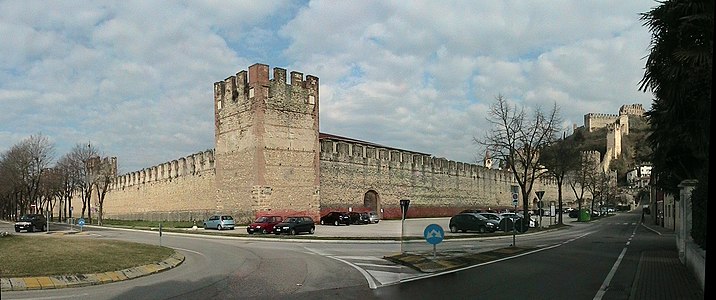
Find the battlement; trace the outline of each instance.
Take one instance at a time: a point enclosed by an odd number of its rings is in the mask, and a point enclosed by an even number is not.
[[[200,152],[184,157],[147,168],[141,170],[128,173],[118,176],[110,187],[112,189],[121,189],[127,187],[144,184],[152,182],[163,181],[186,176],[200,176],[206,172],[210,172],[214,170],[214,150],[208,150]]]
[[[622,115],[628,115],[643,116],[645,112],[645,111],[641,104],[631,104],[627,105],[623,105],[620,107],[619,114]]]
[[[584,115],[584,126],[590,133],[596,129],[605,127],[609,124],[613,123],[618,120],[619,116],[614,114],[593,113],[589,113]]]
[[[327,161],[375,166],[386,165],[393,169],[401,169],[417,172],[439,174],[474,178],[472,179],[482,178],[505,182],[513,182],[512,173],[489,169],[480,165],[461,162],[436,157],[429,154],[391,148],[369,143],[353,140],[354,141],[337,140],[323,137],[320,142],[321,146],[320,161]]]
[[[214,83],[214,99],[216,112],[219,113],[234,104],[256,106],[270,105],[272,101],[285,105],[287,101],[310,106],[317,105],[319,87],[318,76],[306,75],[305,80],[303,73],[294,71],[290,72],[290,83],[286,82],[286,69],[275,67],[273,71],[273,78],[269,77],[269,66],[257,63],[249,67],[249,71],[243,70],[221,81]]]

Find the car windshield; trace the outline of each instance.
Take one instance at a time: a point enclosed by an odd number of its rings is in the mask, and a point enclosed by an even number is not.
[[[260,217],[255,220],[255,223],[265,223],[269,222],[269,218],[267,217]]]
[[[299,222],[299,219],[297,218],[288,218],[286,221],[286,222],[291,223],[295,223]]]
[[[23,215],[22,217],[21,215],[20,221],[31,221],[31,217],[27,215]]]
[[[224,220],[232,220],[234,219],[230,216],[222,216],[221,219]]]

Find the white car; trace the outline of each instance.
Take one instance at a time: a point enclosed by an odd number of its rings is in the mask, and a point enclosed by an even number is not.
[[[506,212],[508,213],[504,213],[500,214],[500,217],[503,218],[523,218],[523,215],[520,213],[516,213]],[[536,228],[538,225],[538,223],[534,216],[530,216],[529,227],[532,228]]]

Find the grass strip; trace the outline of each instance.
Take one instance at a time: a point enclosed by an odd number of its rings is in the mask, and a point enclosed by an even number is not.
[[[114,271],[159,262],[174,254],[174,249],[153,245],[121,241],[69,236],[56,237],[8,235],[0,238],[0,277],[5,278],[17,277],[84,274]]]

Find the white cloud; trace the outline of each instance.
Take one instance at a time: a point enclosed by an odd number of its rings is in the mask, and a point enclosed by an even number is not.
[[[156,2],[138,1],[77,3],[56,1],[0,2],[0,139],[0,153],[30,134],[43,133],[57,143],[59,155],[69,151],[74,144],[92,141],[108,155],[118,155],[121,170],[126,172],[148,167],[213,147],[213,84],[257,62],[320,77],[321,131],[472,163],[480,154],[472,138],[483,136],[487,108],[499,94],[517,103],[546,108],[557,102],[566,124],[580,123],[587,112],[616,113],[622,104],[640,103],[649,108],[650,95],[637,91],[650,36],[637,15],[655,6],[655,1],[563,1],[541,2],[508,1],[398,2],[374,1],[248,1]]]

